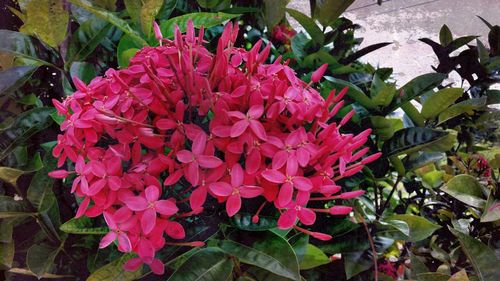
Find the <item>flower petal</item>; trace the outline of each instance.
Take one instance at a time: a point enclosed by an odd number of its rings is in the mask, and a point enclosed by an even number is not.
[[[263,192],[263,188],[256,186],[242,186],[239,190],[241,197],[246,198],[253,198],[258,196],[262,194]]]
[[[112,231],[110,231],[102,238],[99,244],[99,248],[101,249],[106,247],[110,245],[117,237],[117,236],[116,232]]]
[[[298,212],[298,217],[301,223],[305,225],[310,225],[314,224],[315,220],[316,220],[316,216],[315,212],[307,208],[300,208]]]
[[[160,195],[158,186],[153,185],[149,185],[145,190],[145,195],[148,202],[153,202],[157,201]]]
[[[238,187],[242,185],[244,180],[244,173],[242,168],[240,164],[236,163],[231,169],[231,185],[234,187]]]
[[[149,265],[151,269],[155,274],[159,275],[163,275],[165,270],[164,268],[164,264],[158,259],[153,259],[151,263]]]
[[[141,220],[141,228],[144,234],[149,234],[154,228],[156,224],[157,215],[155,210],[152,208],[147,208],[143,213]]]
[[[176,156],[179,161],[179,162],[184,163],[189,163],[193,161],[194,159],[194,154],[191,152],[187,150],[182,150],[177,152]]]
[[[241,197],[238,195],[240,194],[234,194],[230,196],[229,197],[226,203],[226,210],[229,217],[231,217],[237,213],[240,210],[241,206]]]
[[[284,176],[281,172],[274,170],[266,169],[268,170],[265,170],[261,173],[262,177],[271,182],[276,183],[284,183],[286,179],[285,174]]]
[[[249,124],[251,129],[258,138],[264,141],[267,140],[267,135],[264,126],[258,121],[254,120],[250,120]]]
[[[243,120],[241,120],[235,123],[231,128],[230,136],[233,138],[240,136],[246,130],[249,125],[249,121],[245,119]]]
[[[287,229],[292,227],[295,225],[297,217],[297,211],[294,209],[288,209],[288,210],[281,214],[281,215],[278,220],[277,224],[279,229]]]
[[[135,271],[139,269],[143,263],[141,259],[139,258],[132,258],[125,263],[123,267],[126,271]]]
[[[197,157],[198,165],[204,168],[215,168],[219,166],[223,163],[220,159],[214,156],[202,155],[200,155]]]
[[[194,139],[192,145],[192,150],[193,154],[198,155],[202,154],[204,152],[206,144],[207,137],[205,133],[201,132],[199,132]]]
[[[231,185],[225,182],[217,182],[209,184],[209,188],[211,192],[217,196],[228,196],[232,193],[233,189]]]
[[[293,194],[293,187],[291,184],[287,182],[282,185],[278,194],[277,202],[278,207],[283,208],[291,202]]]
[[[276,170],[277,170],[284,166],[287,161],[288,157],[288,153],[286,151],[282,150],[280,150],[273,156],[272,163],[272,168]]]
[[[130,210],[135,211],[142,211],[146,209],[148,205],[148,204],[147,200],[143,197],[139,196],[131,196],[123,199],[125,204]]]
[[[130,240],[127,235],[128,234],[122,233],[121,232],[118,236],[118,241],[119,249],[120,249],[124,252],[130,252],[132,249],[131,241]]]
[[[170,237],[174,239],[184,239],[185,237],[185,231],[183,226],[179,223],[175,221],[167,221],[167,225],[165,229],[165,233]]]
[[[311,190],[313,185],[312,184],[311,180],[305,177],[297,176],[295,176],[292,180],[294,187],[298,189],[299,190],[307,191]]]
[[[175,203],[170,200],[160,200],[156,202],[155,207],[156,211],[160,214],[169,216],[174,214],[178,212],[178,208]]]

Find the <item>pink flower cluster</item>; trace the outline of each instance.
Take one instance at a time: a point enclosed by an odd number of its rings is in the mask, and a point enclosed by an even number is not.
[[[128,68],[121,70],[108,70],[104,77],[97,77],[87,85],[75,78],[77,91],[62,102],[52,101],[59,113],[65,116],[53,155],[59,158],[59,168],[69,159],[75,164],[73,171],[57,170],[50,173],[51,177],[62,178],[75,174],[71,191],[84,200],[80,203],[76,216],[98,217],[103,214],[110,231],[101,241],[100,248],[117,241],[119,251],[137,253],[138,257],[126,263],[126,269],[135,271],[142,263],[149,265],[156,274],[163,274],[163,265],[154,255],[169,242],[164,239],[185,239],[184,228],[176,219],[201,212],[208,195],[225,204],[228,216],[233,216],[241,209],[242,199],[263,196],[263,201],[273,204],[280,214],[278,226],[285,229],[293,227],[321,239],[331,239],[329,235],[310,231],[296,225],[297,221],[306,226],[315,223],[317,211],[336,215],[350,213],[351,207],[335,206],[328,209],[311,209],[306,206],[310,200],[348,199],[361,195],[363,191],[342,192],[336,181],[359,172],[366,164],[381,156],[377,154],[366,157],[369,148],[362,148],[371,131],[367,130],[358,135],[340,133],[341,129],[353,115],[353,110],[338,123],[331,121],[342,106],[346,89],[335,95],[333,91],[325,101],[313,87],[326,71],[326,64],[313,74],[311,83],[306,84],[297,77],[292,69],[278,59],[272,64],[265,64],[270,50],[269,44],[261,51],[261,41],[250,52],[233,46],[239,27],[228,22],[218,43],[216,54],[210,53],[203,45],[203,27],[196,36],[191,22],[183,36],[177,27],[173,41],[160,38],[160,47],[145,47],[132,58]],[[181,214],[171,191],[174,186],[181,187],[188,196],[191,211]],[[181,245],[200,246],[203,242],[188,242]]]

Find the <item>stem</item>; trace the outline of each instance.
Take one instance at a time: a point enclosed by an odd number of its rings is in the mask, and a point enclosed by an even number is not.
[[[358,216],[360,220],[364,226],[365,230],[367,234],[370,245],[373,255],[374,273],[375,274],[374,279],[376,281],[378,281],[378,264],[377,260],[378,256],[375,246],[373,238],[371,235],[370,231],[366,222],[361,214],[358,214]]]
[[[387,207],[397,187],[397,186],[402,179],[401,175],[400,177],[399,175],[398,177],[394,184],[393,185],[392,189],[388,197],[384,203],[382,207],[379,211],[379,214],[383,214],[383,212]]]

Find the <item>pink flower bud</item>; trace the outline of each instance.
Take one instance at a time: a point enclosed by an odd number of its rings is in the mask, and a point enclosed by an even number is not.
[[[352,210],[352,207],[346,206],[334,206],[329,209],[329,213],[332,215],[345,215],[349,214]]]
[[[338,198],[341,199],[350,199],[358,197],[364,194],[366,192],[363,190],[357,190],[355,191],[345,192],[339,195]]]
[[[363,164],[367,164],[372,162],[380,158],[382,154],[383,153],[379,152],[374,154],[373,154],[363,159],[362,159],[361,163]]]
[[[153,21],[153,27],[155,35],[155,38],[159,41],[161,41],[163,39],[163,35],[162,34],[159,26],[156,21]]]
[[[328,67],[328,63],[327,65],[326,63],[321,66],[315,71],[313,73],[311,77],[311,81],[314,83],[320,82],[319,81],[323,76],[325,72]]]
[[[252,218],[252,223],[254,223],[254,224],[258,223],[260,218],[259,217],[258,215],[254,215]]]
[[[315,238],[319,240],[325,241],[329,241],[328,240],[332,239],[332,236],[330,235],[318,232],[311,232],[310,235]]]
[[[53,178],[60,179],[66,178],[69,174],[69,172],[65,170],[54,170],[56,171],[49,172],[48,175]]]

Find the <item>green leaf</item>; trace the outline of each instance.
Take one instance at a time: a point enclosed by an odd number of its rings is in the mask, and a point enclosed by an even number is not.
[[[147,38],[151,37],[152,31],[152,23],[155,19],[156,16],[160,10],[164,2],[163,0],[144,0],[143,2],[142,0],[142,5],[140,15],[142,32],[146,35]]]
[[[91,219],[84,217],[79,218],[73,218],[67,221],[60,226],[60,230],[66,233],[74,234],[78,234],[97,235],[107,234],[109,231],[107,227],[94,227]]]
[[[40,107],[43,106],[42,101],[33,93],[29,93],[31,94],[25,95],[20,99],[17,102],[24,105]]]
[[[118,44],[117,51],[117,58],[118,64],[121,68],[125,68],[129,66],[130,60],[136,53],[142,47],[136,43],[135,42],[132,38],[126,35],[120,39],[120,40]]]
[[[500,55],[500,26],[496,25],[494,26],[493,26],[488,34],[488,41],[490,46],[491,52],[493,55],[498,56]]]
[[[18,169],[7,167],[0,167],[0,180],[4,181],[14,186],[17,186],[17,181],[19,177],[25,173],[26,172]]]
[[[305,255],[307,248],[308,243],[309,245],[309,235],[308,235],[304,233],[299,233],[295,235],[288,239],[288,241],[292,247],[299,263],[302,261]],[[279,235],[282,237],[284,236]]]
[[[66,66],[71,66],[72,61],[84,61],[88,56],[92,54],[95,49],[103,40],[106,36],[112,25],[105,21],[97,17],[93,17],[81,25],[79,27],[72,35],[69,45],[68,49],[68,53],[66,57]]]
[[[423,273],[417,274],[417,280],[422,281],[448,281],[448,280],[451,276],[447,274],[440,273],[434,272],[425,272],[427,273]]]
[[[453,41],[453,37],[451,32],[449,28],[445,23],[441,28],[439,35],[439,37],[441,45],[445,47]]]
[[[169,281],[183,281],[200,280],[198,281],[226,280],[230,277],[233,269],[233,263],[230,257],[219,249],[215,248],[206,248],[199,251],[192,256],[184,263],[170,276]]]
[[[321,250],[315,246],[311,244],[309,244],[308,243],[306,252],[304,258],[300,263],[299,265],[301,270],[305,270],[310,269],[326,264],[330,263],[330,260],[328,256]]]
[[[487,104],[500,104],[500,90],[499,90],[489,89],[491,90],[487,90],[485,93],[487,97]]]
[[[373,253],[370,247],[366,248],[368,249],[362,251],[342,253],[342,257],[344,261],[344,268],[347,279],[350,279],[357,274],[369,269],[373,266]],[[389,238],[381,237],[375,237],[374,241],[375,247],[377,254],[382,253],[392,245],[394,244],[394,240]]]
[[[455,117],[465,113],[468,113],[472,114],[474,110],[482,109],[487,103],[487,97],[483,97],[479,98],[474,98],[463,101],[453,105],[448,108],[440,113],[438,119],[438,125],[443,123]]]
[[[264,5],[263,10],[263,18],[268,30],[272,30],[274,26],[275,26],[280,23],[283,18],[285,17],[286,7],[289,1],[290,0],[263,0]]]
[[[345,87],[349,87],[346,95],[352,99],[360,104],[367,109],[377,109],[377,105],[357,86],[349,82],[339,79],[328,76],[323,77],[333,86],[330,88],[336,88],[337,92],[341,90]]]
[[[500,272],[497,267],[498,267],[498,261],[494,251],[486,245],[475,239],[469,236],[454,229],[450,228],[450,230],[458,239],[460,243],[462,251],[464,252],[472,266],[480,281],[485,281],[500,280]]]
[[[404,222],[408,225],[409,229],[409,237],[408,241],[417,242],[425,239],[430,236],[433,232],[442,227],[438,225],[431,222],[424,217],[407,214],[403,214],[399,215],[394,215],[390,216],[385,219],[386,222],[395,220]]]
[[[198,6],[199,4],[202,8],[209,9],[216,7],[222,0],[197,0]]]
[[[21,26],[20,31],[35,36],[53,48],[57,48],[62,41],[66,38],[66,33],[68,28],[69,14],[65,8],[63,2],[58,0],[39,0],[35,1],[30,1],[26,7],[26,20],[23,26]]]
[[[7,269],[12,267],[15,251],[14,241],[13,241],[9,243],[0,243],[0,269]],[[6,268],[1,268],[4,267]]]
[[[436,170],[425,173],[422,177],[422,183],[426,188],[430,189],[434,189],[440,187],[443,182],[443,176],[446,175],[444,171]]]
[[[12,268],[7,271],[11,273],[26,275],[29,276],[38,277],[28,269],[26,268]],[[75,276],[71,275],[61,275],[49,273],[44,273],[41,277],[41,278],[52,279],[60,280],[63,278],[75,278]]]
[[[479,208],[483,208],[486,202],[483,194],[481,185],[476,178],[469,175],[464,174],[460,174],[455,176],[446,183],[446,185],[441,188],[441,190],[458,200],[468,205]]]
[[[46,273],[50,273],[50,272],[54,265],[54,260],[59,252],[59,248],[52,247],[46,244],[35,244],[29,248],[27,254],[26,259],[26,263],[30,271],[36,275],[40,279]]]
[[[440,85],[443,80],[448,76],[441,73],[429,73],[417,77],[411,80],[398,90],[398,92],[401,96],[393,100],[393,102],[383,112],[389,113],[397,109],[402,105],[427,92],[435,88]]]
[[[432,152],[418,151],[408,155],[404,158],[402,159],[404,166],[407,171],[410,171],[427,165],[428,164],[436,162],[442,159],[446,156],[444,153],[440,152]]]
[[[42,107],[30,110],[20,114],[17,117],[9,128],[0,134],[0,162],[17,146],[29,140],[30,137],[52,125],[52,120],[49,115],[56,110],[50,107]]]
[[[399,118],[391,118],[380,116],[370,116],[370,120],[372,125],[373,133],[378,136],[382,140],[388,140],[393,136],[396,131],[403,129],[403,121]]]
[[[224,240],[219,240],[217,244],[219,247],[229,254],[237,257],[242,262],[248,264],[257,266],[267,270],[277,275],[292,279],[293,280],[300,280],[299,267],[297,258],[290,244],[283,238],[271,232],[264,232],[255,237],[255,241],[252,243],[235,241],[239,239],[232,240],[228,239]]]
[[[336,0],[325,0],[323,1],[313,1],[311,7],[313,18],[317,18],[323,26],[327,26],[333,23],[355,0],[344,0],[340,1]]]
[[[187,27],[187,21],[192,20],[195,28],[199,28],[203,25],[206,29],[214,26],[219,25],[231,19],[239,16],[239,14],[230,14],[219,12],[215,13],[201,12],[198,13],[193,13],[187,14],[180,16],[175,17],[161,23],[160,26],[162,33],[165,38],[172,38],[174,35],[174,29],[175,25],[178,25],[181,32],[185,32]]]
[[[479,37],[480,36],[463,36],[465,37],[460,37],[455,39],[449,43],[446,47],[446,52],[449,54],[454,51],[467,44],[473,40]]]
[[[322,46],[324,42],[324,35],[322,31],[319,27],[314,21],[313,19],[304,14],[299,11],[292,9],[286,9],[286,11],[302,25],[306,31],[311,37],[313,41]]]
[[[463,270],[459,271],[451,276],[451,278],[446,281],[469,281],[468,275],[467,274],[465,270],[466,269],[461,269]]]
[[[140,0],[124,0],[124,4],[127,11],[133,23],[138,24],[140,23],[140,17],[141,13],[142,1]],[[172,1],[168,1],[166,2],[170,2]]]
[[[76,61],[71,64],[70,71],[71,78],[72,77],[77,77],[84,82],[88,84],[92,79],[96,77],[95,67],[91,64],[86,62],[80,62]]]
[[[410,229],[408,225],[405,221],[395,220],[390,220],[386,221],[379,221],[380,226],[377,226],[377,236],[388,237],[386,238],[404,240],[408,239],[408,238],[410,234]]]
[[[29,214],[28,209],[22,201],[17,201],[13,198],[9,196],[0,196],[0,218],[5,218],[23,216],[29,216],[34,214],[30,212]]]
[[[372,81],[370,92],[372,101],[378,106],[382,106],[384,107],[389,105],[392,101],[396,93],[396,89],[395,85],[391,84],[387,84],[379,78],[377,74],[375,74]]]
[[[277,219],[273,217],[259,216],[259,220],[256,224],[252,222],[252,214],[245,214],[239,213],[230,218],[233,225],[242,230],[251,231],[262,231],[269,230],[277,226]]]
[[[383,155],[387,157],[421,150],[426,147],[446,138],[449,133],[445,131],[431,129],[429,128],[412,127],[397,131],[391,139],[387,140],[384,144],[382,149]]]
[[[25,84],[25,83],[31,76],[37,68],[36,66],[16,66],[0,72],[0,96],[11,93],[15,91]]]
[[[88,11],[92,13],[96,16],[110,23],[115,26],[129,36],[138,44],[142,46],[148,45],[147,43],[136,31],[131,28],[125,20],[121,19],[114,14],[101,8],[95,7],[92,4],[85,0],[69,0],[71,3],[83,8]]]
[[[409,250],[410,260],[411,270],[410,275],[412,279],[417,279],[417,276],[418,274],[428,272],[429,270],[423,261],[417,256],[410,251]]]
[[[135,256],[131,254],[126,254],[121,257],[109,263],[93,272],[87,279],[87,281],[132,281],[140,278],[142,274],[140,268],[134,272],[126,271],[123,268],[124,263]]]
[[[167,20],[170,16],[175,8],[177,4],[177,0],[168,0],[170,1],[165,1],[157,16],[157,17],[160,21],[165,20]]]
[[[45,52],[34,43],[32,37],[26,35],[19,32],[12,31],[8,30],[0,30],[0,38],[3,38],[0,41],[0,52],[5,52],[13,55],[17,57],[28,59],[34,62],[34,65],[48,65],[52,66],[52,64],[43,59],[39,58],[39,54],[43,54]]]
[[[445,88],[431,95],[430,97],[426,98],[422,106],[421,115],[426,119],[433,119],[455,102],[458,98],[462,96],[463,92],[463,88]]]
[[[485,222],[492,222],[500,220],[500,200],[498,200],[494,198],[492,193],[490,193],[490,194],[487,201],[482,215],[480,221],[484,223]]]

